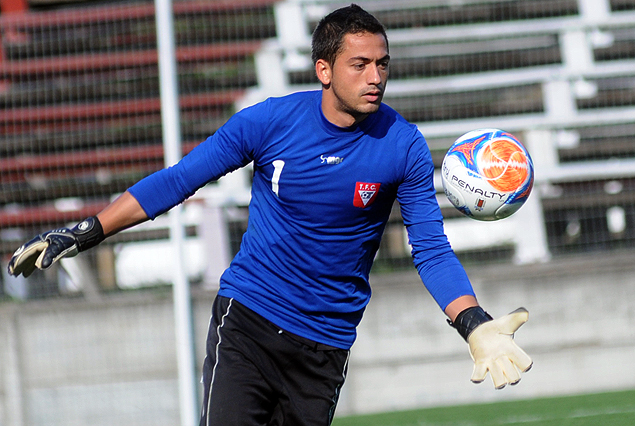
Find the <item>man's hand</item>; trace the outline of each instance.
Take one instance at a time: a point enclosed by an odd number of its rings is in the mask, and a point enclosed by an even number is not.
[[[520,373],[528,371],[533,364],[532,360],[513,340],[514,334],[528,319],[528,311],[522,307],[513,312],[500,318],[484,322],[474,328],[467,338],[471,355],[475,363],[473,373],[471,378],[472,382],[477,383],[483,382],[488,371],[489,371],[496,389],[502,389],[508,384],[514,385],[520,381],[521,377]]]
[[[22,273],[26,278],[37,268],[43,270],[48,268],[55,262],[64,257],[71,257],[76,255],[80,252],[99,244],[104,238],[103,230],[97,217],[89,217],[71,229],[63,228],[52,230],[39,235],[18,248],[9,262],[8,267],[9,274],[17,277]]]

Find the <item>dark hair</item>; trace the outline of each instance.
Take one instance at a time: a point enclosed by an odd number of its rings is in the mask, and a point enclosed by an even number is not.
[[[320,58],[326,61],[332,66],[338,54],[340,53],[343,43],[344,36],[348,34],[356,34],[367,32],[374,34],[382,34],[386,40],[387,47],[389,45],[384,26],[372,15],[364,10],[359,6],[355,4],[351,4],[350,6],[341,8],[334,11],[322,18],[315,29],[312,36],[312,58],[314,65]]]

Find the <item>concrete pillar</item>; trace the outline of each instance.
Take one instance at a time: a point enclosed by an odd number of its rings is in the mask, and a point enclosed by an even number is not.
[[[611,10],[609,0],[578,0],[578,3],[580,14],[585,21],[597,23],[606,21],[610,16]]]

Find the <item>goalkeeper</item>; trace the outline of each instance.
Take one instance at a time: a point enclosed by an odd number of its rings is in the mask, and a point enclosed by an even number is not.
[[[399,201],[412,250],[413,261],[425,286],[468,345],[475,364],[471,381],[482,382],[488,371],[496,388],[517,383],[533,362],[513,341],[514,332],[528,319],[524,308],[494,320],[479,306],[468,277],[447,241],[433,183],[434,167],[428,147],[419,130],[382,102],[388,75],[390,56],[385,29],[373,16],[354,4],[334,11],[322,19],[313,33],[312,54],[321,89],[272,98],[236,113],[229,121],[177,164],[142,179],[96,216],[89,218],[71,229],[63,228],[41,234],[18,249],[9,264],[9,273],[16,276],[47,268],[62,257],[75,255],[96,245],[110,235],[160,215],[191,196],[200,187],[253,161],[254,172],[248,225],[239,252],[221,278],[209,328],[203,373],[204,395],[201,425],[276,425],[313,426],[330,424],[347,371],[349,351],[356,337],[356,330],[370,297],[369,272],[394,202]]]

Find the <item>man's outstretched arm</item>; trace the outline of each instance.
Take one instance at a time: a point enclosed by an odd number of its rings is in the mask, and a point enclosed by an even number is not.
[[[102,226],[105,237],[113,235],[120,231],[146,221],[148,217],[138,202],[130,193],[126,191],[97,215]]]

